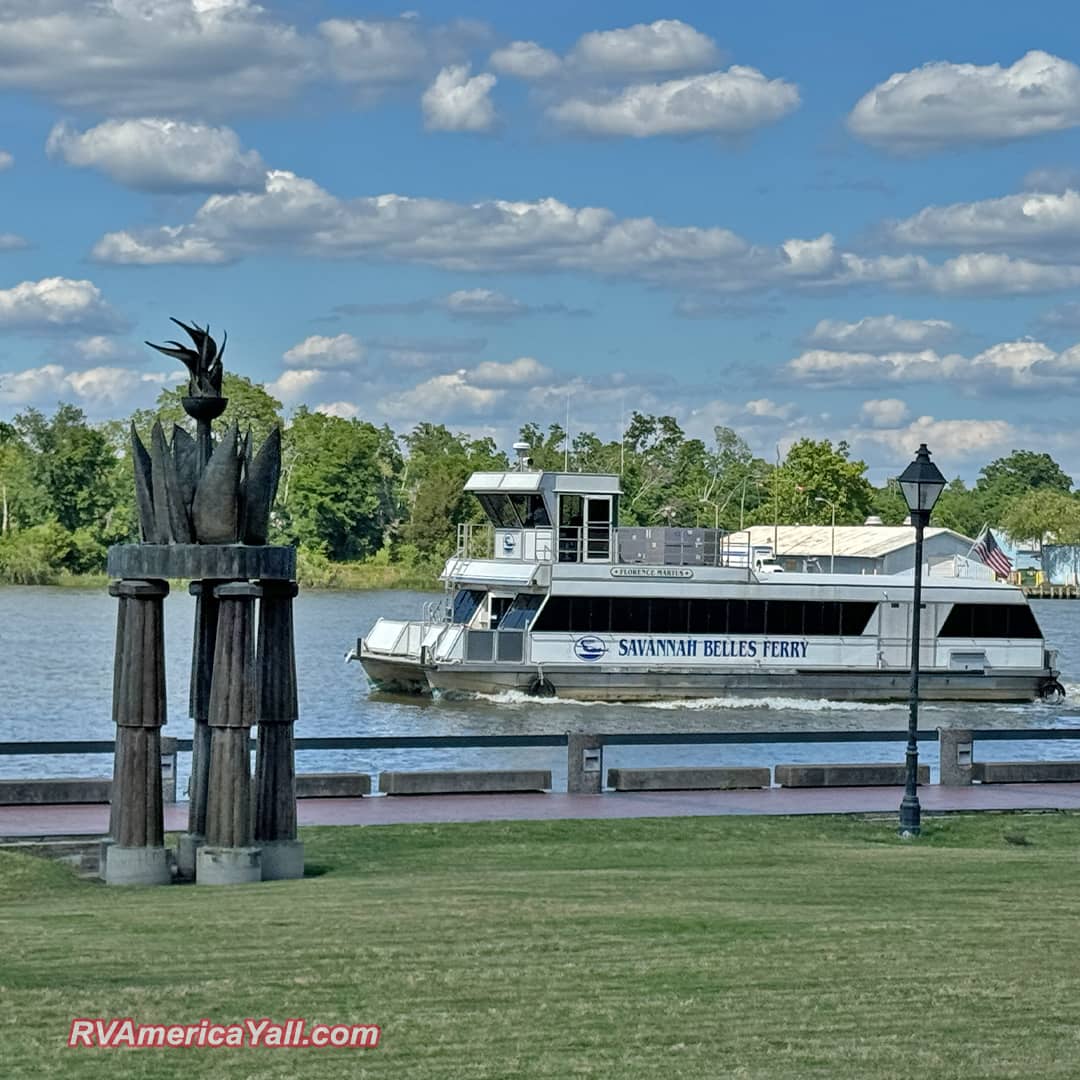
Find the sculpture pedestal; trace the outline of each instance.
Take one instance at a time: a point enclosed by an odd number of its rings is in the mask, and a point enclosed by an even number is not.
[[[178,873],[180,877],[186,880],[194,880],[196,872],[198,851],[205,845],[205,837],[200,835],[185,833],[179,837],[176,858]]]
[[[255,847],[235,848],[220,848],[204,846],[198,849],[196,860],[196,884],[201,885],[233,885],[257,883],[262,880],[261,857],[261,850]]]
[[[262,880],[278,880],[302,878],[304,874],[304,844],[297,840],[281,840],[283,841],[260,842],[261,852]]]
[[[157,885],[170,884],[172,877],[168,851],[163,847],[125,847],[114,843],[109,845],[104,870],[104,879],[107,885]]]

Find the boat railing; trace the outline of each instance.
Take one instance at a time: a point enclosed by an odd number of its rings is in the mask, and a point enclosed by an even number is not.
[[[704,566],[746,569],[750,564],[750,551],[745,540],[736,540],[735,535],[718,529],[695,528],[614,526],[608,523],[530,528],[499,527],[489,522],[467,522],[458,524],[455,557],[460,559],[497,560],[549,563],[602,563],[623,565]]]

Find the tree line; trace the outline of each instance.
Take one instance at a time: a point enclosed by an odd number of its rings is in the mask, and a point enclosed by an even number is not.
[[[414,578],[434,578],[455,543],[458,523],[483,520],[479,504],[462,489],[471,471],[508,469],[510,461],[492,440],[453,432],[442,424],[421,423],[403,435],[360,419],[347,419],[298,408],[285,424],[281,403],[245,377],[226,375],[223,390],[230,404],[217,426],[236,423],[260,441],[274,424],[283,426],[283,471],[272,519],[272,542],[297,544],[308,581],[332,583],[335,564],[358,563],[412,570]],[[745,440],[730,428],[716,427],[711,443],[687,436],[674,417],[633,413],[620,441],[604,441],[593,432],[581,431],[568,440],[561,426],[528,423],[519,431],[537,468],[620,474],[623,491],[621,525],[700,525],[732,529],[763,523],[858,524],[875,514],[886,524],[901,524],[908,512],[896,482],[874,487],[844,441],[800,439],[775,463],[754,455]],[[67,574],[103,573],[108,545],[138,541],[129,432],[132,423],[146,441],[154,421],[191,427],[180,403],[184,387],[162,391],[154,409],[137,411],[129,420],[91,424],[75,405],[61,403],[51,416],[29,407],[0,425],[0,581],[43,584]],[[986,523],[1018,540],[1080,543],[1080,499],[1069,476],[1045,453],[1017,450],[984,466],[973,486],[952,479],[939,500],[931,523],[974,537]]]

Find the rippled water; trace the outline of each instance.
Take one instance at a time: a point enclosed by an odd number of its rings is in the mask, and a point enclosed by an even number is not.
[[[428,700],[371,693],[360,665],[344,662],[345,654],[378,616],[416,618],[429,595],[406,592],[305,592],[296,603],[296,637],[300,708],[297,736],[554,733],[575,729],[610,732],[845,730],[899,730],[907,727],[906,705],[814,701],[722,699],[619,705],[531,699],[517,694],[459,700]],[[113,738],[110,709],[116,603],[102,591],[23,587],[0,589],[0,741]],[[922,705],[920,726],[1027,727],[1080,724],[1080,601],[1041,601],[1032,605],[1051,645],[1059,649],[1063,683],[1069,693],[1064,702],[1026,705],[940,704]],[[777,762],[903,760],[903,743],[611,747],[605,753],[606,765],[665,764],[773,764]],[[300,771],[505,767],[552,768],[556,786],[565,782],[565,752],[557,748],[305,752],[299,756]],[[169,735],[191,736],[186,697],[195,601],[178,591],[166,601]],[[38,758],[0,756],[0,775],[105,775],[111,761],[103,756]],[[1080,748],[1071,739],[1053,742],[1003,742],[994,747],[994,758],[1080,758]],[[923,743],[922,759],[936,765],[936,746]],[[181,785],[186,779],[186,761],[181,761]]]

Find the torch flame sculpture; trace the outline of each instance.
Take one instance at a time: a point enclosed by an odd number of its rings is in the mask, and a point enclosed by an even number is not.
[[[235,423],[215,447],[211,429],[212,421],[223,413],[229,401],[221,395],[223,371],[221,359],[227,335],[223,338],[220,350],[208,329],[172,320],[190,336],[195,349],[172,340],[163,345],[147,344],[159,352],[182,361],[189,371],[189,394],[181,400],[186,413],[197,421],[196,439],[175,424],[170,443],[159,422],[154,425],[148,451],[132,424],[131,432],[135,470],[136,499],[144,542],[159,544],[267,544],[270,510],[277,490],[281,467],[281,431],[275,427],[258,452],[253,454],[250,429],[242,438]]]

